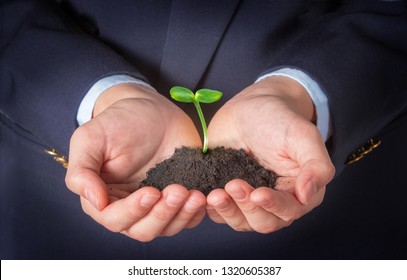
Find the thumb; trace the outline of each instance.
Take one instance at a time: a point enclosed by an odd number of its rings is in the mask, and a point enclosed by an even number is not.
[[[307,205],[319,191],[329,183],[332,179],[335,173],[335,169],[333,165],[329,160],[315,159],[311,159],[304,163],[296,180],[295,187],[295,193],[297,198],[302,204]]]
[[[316,126],[307,121],[306,123],[298,122],[298,126],[292,126],[292,137],[290,138],[290,142],[294,150],[294,157],[299,166],[300,170],[295,183],[295,194],[300,203],[306,205],[310,203],[317,193],[329,183],[333,179],[335,172],[335,168],[332,163],[324,142],[321,135]],[[297,140],[301,138],[301,142]]]
[[[107,206],[109,201],[108,196],[106,185],[103,181],[95,171],[87,168],[77,166],[79,167],[73,168],[68,167],[68,171],[65,180],[68,187],[71,191],[83,197],[87,200],[98,210],[103,210]]]
[[[89,141],[83,136],[87,133],[82,133],[79,127],[71,139],[70,148],[69,163],[65,181],[68,188],[73,192],[88,200],[97,210],[102,210],[108,205],[109,199],[106,185],[100,176],[100,170],[103,163],[103,156],[102,149],[95,142]]]

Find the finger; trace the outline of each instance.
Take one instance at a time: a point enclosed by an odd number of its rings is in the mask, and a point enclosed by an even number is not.
[[[204,208],[206,203],[206,198],[200,191],[193,190],[189,191],[189,196],[185,203],[182,207],[178,212],[174,218],[161,234],[167,236],[172,236],[183,230],[190,222],[194,219],[190,226],[195,225],[198,221],[198,224],[203,217],[202,212]]]
[[[261,207],[265,210],[275,215],[289,224],[295,220],[301,217],[316,207],[322,202],[326,188],[322,188],[314,197],[311,204],[304,205],[298,201],[295,195],[289,192],[283,191],[279,191],[268,188],[259,188],[252,192],[250,199],[251,201]]]
[[[269,233],[277,230],[287,225],[287,222],[281,219],[272,212],[266,210],[262,207],[251,201],[250,196],[256,190],[245,181],[238,179],[230,181],[226,184],[225,189],[228,194],[233,198],[236,204],[240,209],[243,214],[250,225],[255,231],[262,233]]]
[[[205,208],[201,208],[188,223],[185,227],[185,228],[190,229],[196,227],[202,221],[206,214],[206,212]]]
[[[151,211],[147,214],[139,221],[134,224],[127,230],[123,232],[125,234],[137,240],[144,242],[150,241],[159,236],[172,221],[189,197],[189,193],[187,189],[180,185],[174,184],[165,188],[162,192],[160,200],[152,207]]]
[[[212,205],[207,204],[206,208],[206,212],[210,219],[216,223],[225,224],[226,224],[226,222],[223,218],[216,210]]]
[[[144,217],[161,197],[161,193],[157,189],[150,187],[145,187],[131,194],[125,198],[114,201],[101,211],[96,210],[87,200],[82,199],[82,206],[84,211],[96,221],[111,231],[116,232],[122,232]]]
[[[225,223],[237,231],[251,231],[252,229],[244,215],[236,204],[226,191],[222,189],[215,189],[208,195],[207,199],[207,203],[214,208],[217,213],[221,216]]]

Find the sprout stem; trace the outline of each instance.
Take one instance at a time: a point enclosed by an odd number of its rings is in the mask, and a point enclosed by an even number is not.
[[[178,86],[175,86],[170,89],[170,94],[173,99],[180,102],[189,103],[194,103],[196,109],[203,129],[203,134],[204,142],[202,152],[205,154],[208,150],[208,131],[206,123],[200,104],[200,102],[205,103],[212,103],[218,101],[222,96],[222,92],[214,90],[208,89],[200,89],[194,94],[190,89]]]
[[[204,142],[202,151],[204,154],[207,153],[208,147],[208,135],[206,122],[204,117],[203,112],[200,105],[198,101],[195,101],[193,102],[195,106],[202,125]]]

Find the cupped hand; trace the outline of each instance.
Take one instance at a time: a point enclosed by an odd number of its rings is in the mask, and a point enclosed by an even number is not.
[[[99,98],[95,106],[92,119],[77,129],[71,138],[69,160],[66,182],[69,189],[80,196],[83,210],[96,221],[111,231],[119,232],[141,241],[149,241],[160,235],[173,235],[185,228],[196,226],[204,217],[206,200],[204,195],[198,191],[189,191],[181,185],[170,185],[161,192],[152,187],[139,188],[139,182],[146,176],[146,172],[157,163],[171,156],[175,148],[183,146],[197,147],[202,144],[193,123],[188,116],[166,98],[155,92],[142,86],[131,84],[123,84],[112,87]]]
[[[330,159],[323,140],[317,128],[312,122],[315,118],[314,107],[309,95],[302,86],[293,80],[285,77],[269,77],[247,88],[230,100],[216,113],[209,126],[209,142],[211,147],[218,146],[224,146],[238,149],[242,148],[250,155],[257,159],[261,165],[276,172],[278,176],[276,189],[262,187],[255,189],[242,180],[234,180],[229,182],[224,189],[216,189],[207,196],[207,213],[215,222],[224,223],[239,231],[255,231],[263,233],[269,233],[287,226],[319,205],[323,200],[326,185],[332,180],[335,171]]]

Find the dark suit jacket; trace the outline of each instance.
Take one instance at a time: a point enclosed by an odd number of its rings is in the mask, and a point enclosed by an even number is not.
[[[182,0],[166,1],[150,0],[140,1],[124,0],[88,1],[73,0],[65,1],[2,1],[2,11],[0,120],[1,245],[1,258],[387,258],[406,258],[405,229],[399,222],[407,218],[404,201],[406,184],[404,179],[406,150],[407,70],[407,32],[406,5],[404,1],[277,1],[247,0],[210,1]],[[333,135],[327,144],[338,175],[330,185],[323,205],[288,228],[274,234],[239,233],[206,220],[195,229],[186,231],[175,237],[158,239],[148,244],[143,244],[105,230],[82,213],[77,197],[64,187],[64,169],[43,152],[44,148],[54,148],[61,154],[68,155],[69,138],[77,126],[75,119],[78,107],[84,95],[97,80],[113,74],[127,74],[148,82],[164,95],[172,85],[180,85],[195,89],[203,87],[215,88],[226,93],[223,102],[256,80],[260,75],[282,67],[291,67],[304,71],[317,81],[328,97],[332,120]],[[347,160],[356,158],[370,150],[374,151],[344,171]],[[222,104],[207,106],[209,119]],[[374,150],[371,146],[369,139],[382,140],[382,145]],[[191,106],[183,106],[189,112]]]

